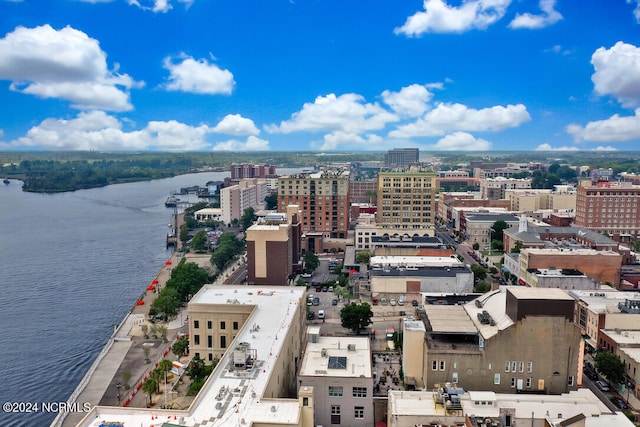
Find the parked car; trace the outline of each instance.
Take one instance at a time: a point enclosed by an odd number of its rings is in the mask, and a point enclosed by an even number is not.
[[[333,299],[332,302],[332,306],[337,306],[338,302],[337,299]]]
[[[412,306],[417,307],[419,306],[419,302],[416,300],[412,300]]]
[[[387,299],[383,297],[383,298],[380,299],[380,304],[384,306],[388,305]]]
[[[307,319],[310,320],[314,320],[315,318],[315,312],[311,311],[307,314]]]
[[[319,310],[318,313],[318,319],[324,319],[325,317],[325,311],[323,310]]]
[[[329,292],[333,292],[334,289],[333,286],[329,286],[328,291]]]
[[[601,380],[597,381],[596,380],[594,384],[602,391],[605,392],[611,391],[607,383]]]
[[[396,304],[396,300],[393,298],[392,297],[389,301],[389,303],[391,306],[395,306]]]
[[[310,273],[305,273],[301,274],[301,277],[304,278],[311,278],[312,276],[312,274]]]
[[[328,290],[328,286],[323,286],[322,291],[323,292],[327,292]]]
[[[315,306],[319,306],[320,302],[320,301],[318,297],[314,297],[316,298],[313,298],[313,305]]]
[[[397,303],[399,306],[403,306],[405,303],[405,299],[401,297],[401,298],[398,299]]]
[[[373,298],[372,301],[372,305],[376,306],[377,304],[378,306],[378,300],[377,298]]]
[[[596,371],[592,368],[590,369],[586,368],[582,371],[584,371],[584,373],[588,378],[592,380],[596,380],[598,377]]]
[[[628,408],[628,406],[626,402],[622,399],[616,396],[614,396],[610,398],[610,401],[617,407],[622,410],[627,410]]]

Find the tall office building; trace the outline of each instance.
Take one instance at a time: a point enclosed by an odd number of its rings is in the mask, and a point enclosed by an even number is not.
[[[347,234],[349,215],[349,171],[323,171],[318,173],[284,176],[278,178],[278,212],[285,212],[288,205],[298,205],[302,213],[301,218],[302,229],[303,233],[318,233],[327,238],[345,238]]]
[[[429,236],[434,234],[434,221],[436,210],[435,199],[436,179],[437,175],[433,172],[418,168],[413,168],[405,171],[383,172],[378,173],[378,187],[377,194],[378,208],[376,220],[378,227],[385,229],[397,229],[399,233],[404,233],[408,230],[429,230]],[[424,231],[419,234],[424,235]]]
[[[235,219],[239,219],[244,213],[244,209],[251,208],[258,210],[263,209],[264,205],[264,200],[268,193],[266,180],[255,178],[243,179],[239,181],[237,185],[222,188],[220,192],[220,206],[222,210],[221,218],[225,223],[229,223]]]
[[[231,176],[231,180],[236,181],[245,178],[264,178],[276,175],[276,166],[270,165],[261,164],[257,165],[253,164],[245,163],[242,164],[232,163],[230,168]]]
[[[388,151],[384,156],[384,168],[404,168],[419,163],[419,148],[400,148]]]
[[[601,182],[596,185],[588,184],[582,184],[577,188],[575,225],[622,238],[640,235],[640,186],[625,182],[616,183],[612,182]]]

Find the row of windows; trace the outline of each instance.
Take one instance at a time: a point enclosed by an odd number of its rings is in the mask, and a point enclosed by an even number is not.
[[[239,322],[233,320],[232,324],[233,330],[238,330],[239,328]],[[220,321],[220,324],[219,329],[221,330],[225,330],[226,328],[226,321]],[[200,325],[199,320],[194,320],[194,321],[193,325],[194,329],[199,329]],[[207,329],[211,329],[213,328],[212,321],[207,321]]]
[[[219,335],[220,348],[226,348],[227,344],[227,336],[223,335]],[[207,339],[207,347],[212,348],[213,346],[213,336],[208,334]],[[199,347],[200,343],[200,335],[194,335],[194,345]]]
[[[328,386],[328,397],[343,397],[343,386]],[[352,397],[356,397],[361,398],[367,397],[367,387],[352,387]]]
[[[524,368],[525,364],[523,361],[518,362],[514,361],[506,361],[505,364],[505,372],[524,372]],[[527,366],[527,372],[532,372],[532,363],[533,362],[529,361],[526,366]]]
[[[331,405],[331,424],[341,424],[340,415],[341,417],[341,405]],[[364,419],[364,406],[354,406],[354,418],[359,419]]]

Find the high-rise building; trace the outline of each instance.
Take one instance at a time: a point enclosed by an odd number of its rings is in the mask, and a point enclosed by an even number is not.
[[[635,185],[625,182],[601,182],[596,185],[588,184],[582,184],[577,188],[575,225],[611,235],[623,240],[627,237],[640,235],[640,185]]]
[[[231,180],[236,181],[245,178],[265,178],[276,174],[276,166],[262,164],[258,165],[246,163],[240,164],[233,163],[230,168],[231,176]]]
[[[388,151],[384,156],[384,168],[405,168],[418,163],[419,161],[419,148],[400,148]]]
[[[279,177],[278,182],[278,212],[285,212],[287,207],[292,204],[300,206],[301,213],[302,233],[321,233],[324,238],[345,238],[347,234],[349,217],[349,172],[340,170],[334,171],[325,171],[309,174],[301,174]]]
[[[264,207],[264,198],[268,195],[267,184],[264,179],[253,178],[251,179],[243,179],[239,181],[237,185],[222,188],[220,192],[220,206],[222,210],[221,220],[228,224],[234,219],[239,219],[244,213],[244,209],[251,208],[258,211]]]
[[[436,208],[435,201],[436,173],[418,168],[413,168],[402,171],[387,171],[378,173],[378,188],[377,193],[378,208],[376,220],[377,225],[383,229],[396,229],[399,234],[407,233],[414,234],[408,230],[430,230],[427,234],[433,235],[433,231]],[[424,231],[418,234],[424,235]]]

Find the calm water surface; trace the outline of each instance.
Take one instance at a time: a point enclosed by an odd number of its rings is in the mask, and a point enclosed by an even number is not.
[[[184,175],[156,181],[115,185],[102,188],[51,195],[23,193],[19,181],[0,186],[0,358],[2,365],[0,388],[0,402],[60,402],[68,398],[108,339],[115,325],[119,324],[171,253],[165,246],[165,237],[173,210],[165,207],[164,202],[170,192],[186,186],[203,185],[210,180],[222,180],[228,172]],[[0,412],[0,426],[47,426],[57,414],[31,414],[19,415]]]

